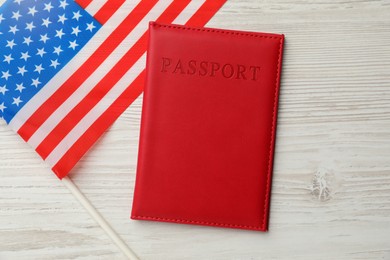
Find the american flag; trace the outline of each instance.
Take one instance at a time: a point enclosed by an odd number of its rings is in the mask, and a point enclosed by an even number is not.
[[[148,0],[136,1],[114,0],[103,1],[79,0],[0,0],[3,4],[0,9],[0,115],[14,131],[33,147],[42,158],[48,163],[59,178],[65,177],[74,166],[104,132],[142,92],[143,88],[148,25],[149,21],[204,26],[223,4],[226,0],[172,0]]]

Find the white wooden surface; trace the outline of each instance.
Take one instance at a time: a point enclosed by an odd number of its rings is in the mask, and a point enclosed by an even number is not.
[[[113,126],[70,175],[73,180],[132,249],[143,259],[390,259],[390,1],[338,0],[327,3],[306,0],[262,1],[250,0],[242,1],[236,0],[228,2],[207,26],[234,29],[284,33],[286,37],[271,206],[270,233],[164,223],[133,221],[129,220],[134,184],[141,105],[142,101],[140,97]],[[0,259],[124,259],[124,257],[37,155],[1,122],[0,130]]]

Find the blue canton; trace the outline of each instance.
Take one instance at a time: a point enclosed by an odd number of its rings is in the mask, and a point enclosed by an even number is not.
[[[8,124],[15,115],[36,93],[40,91],[51,78],[67,64],[101,27],[97,21],[75,2],[70,0],[59,1],[55,0],[7,0],[0,8],[0,118],[4,118]]]

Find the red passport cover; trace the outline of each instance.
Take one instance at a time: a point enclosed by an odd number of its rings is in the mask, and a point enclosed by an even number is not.
[[[268,230],[268,222],[278,99],[284,35],[204,28],[193,28],[176,25],[166,25],[151,22],[149,29],[149,44],[147,56],[147,73],[143,101],[138,161],[134,198],[131,219],[149,220],[245,229],[264,231]]]

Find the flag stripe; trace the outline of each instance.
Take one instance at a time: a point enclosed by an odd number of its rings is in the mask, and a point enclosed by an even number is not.
[[[92,1],[93,0],[76,0],[76,3],[80,5],[81,7],[85,9],[89,6]],[[93,2],[97,2],[99,1],[95,1]],[[89,13],[91,14],[90,11]]]
[[[9,123],[12,129],[22,135],[22,136],[26,141],[28,137],[24,137],[22,132],[18,132],[22,126],[43,103],[56,92],[59,87],[78,69],[80,65],[85,63],[88,59],[95,51],[112,33],[112,28],[118,27],[126,18],[131,11],[138,5],[132,1],[125,1],[127,2],[121,7],[129,11],[127,12],[116,12],[114,16],[95,34],[94,38],[90,40],[80,52],[61,70],[35,95],[25,105]]]
[[[59,160],[55,164],[52,169],[57,175],[60,178],[64,177],[73,167],[77,162],[89,149],[103,133],[115,120],[120,114],[124,112],[129,105],[142,93],[145,74],[144,69],[139,76],[123,92],[87,129],[74,143],[67,148],[65,153],[61,156],[58,156]],[[218,1],[220,4],[210,4],[207,0],[202,6],[203,8],[203,12],[197,12],[187,22],[197,26],[204,26],[212,16],[221,6],[226,1]],[[183,16],[178,16],[177,20],[183,19]],[[192,3],[186,7],[190,8],[192,7]],[[211,8],[206,10],[205,8]],[[179,21],[183,23],[185,21]]]
[[[197,11],[186,24],[186,25],[191,26],[199,26],[203,27],[215,14],[223,5],[226,1],[227,0],[207,0]]]
[[[174,21],[174,23],[179,24],[185,24],[195,13],[200,7],[204,4],[205,0],[199,0],[197,1],[190,1],[190,3],[186,6],[185,10],[181,13],[179,15]]]
[[[153,0],[154,1],[141,1],[126,18],[103,43],[97,49],[79,69],[51,96],[39,107],[19,130],[18,133],[27,141],[31,136],[58,107],[61,104],[82,84],[111,53],[134,28],[145,15],[148,14],[157,1]]]
[[[57,110],[61,116],[57,116],[57,121],[51,123],[51,125],[55,125],[55,127],[50,133],[39,145],[36,150],[41,156],[45,159],[49,154],[84,116],[89,111],[101,100],[114,85],[134,64],[143,54],[146,50],[147,38],[145,32],[141,37],[129,34],[129,43],[134,38],[139,39],[127,52],[115,66],[110,66],[111,70],[109,72],[102,74],[105,76],[92,89],[81,102],[67,106],[74,108],[69,112],[62,109]],[[169,7],[165,9],[163,18],[172,20],[175,18],[170,16],[175,16],[182,11],[189,2],[190,1],[174,1]],[[155,12],[152,10],[149,15],[144,18],[137,26],[144,32],[149,20],[157,18],[152,16]],[[155,6],[157,10],[161,8],[162,0],[159,4]],[[58,122],[59,117],[63,118],[61,122]],[[80,95],[73,95],[79,99]],[[70,97],[66,102],[71,101]],[[47,126],[43,128],[47,131]]]
[[[107,1],[101,1],[93,0],[95,1],[91,1],[86,8],[86,11],[92,15],[93,16],[95,16],[98,11],[103,7],[106,2]]]
[[[121,6],[125,1],[126,0],[110,0],[106,2],[101,8],[99,7],[97,13],[93,15],[95,19],[101,23],[101,24],[105,24],[110,17],[112,16],[113,12],[116,12]],[[99,1],[93,1],[96,2],[101,2]]]

